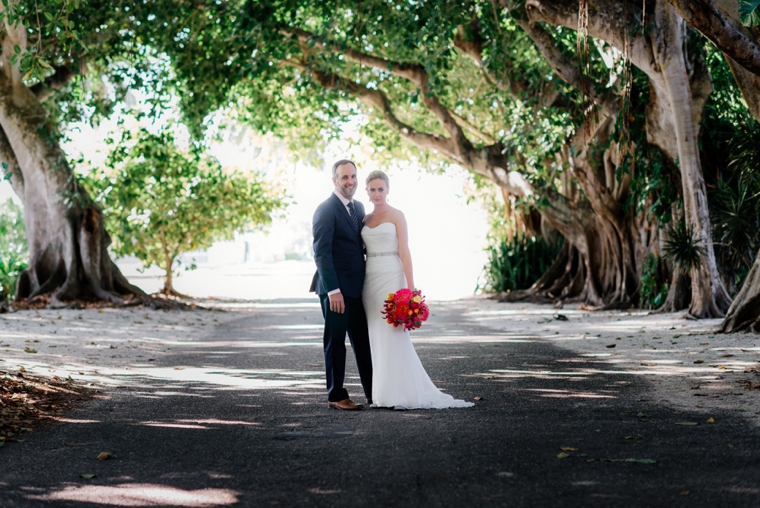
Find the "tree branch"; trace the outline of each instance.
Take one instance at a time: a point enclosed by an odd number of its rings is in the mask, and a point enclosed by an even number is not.
[[[371,89],[361,84],[342,78],[338,75],[311,69],[304,63],[291,60],[285,63],[307,72],[322,86],[330,89],[343,90],[357,97],[370,107],[376,108],[389,126],[403,137],[421,148],[433,149],[452,157],[460,163],[454,144],[450,139],[439,135],[420,132],[400,120],[393,111],[390,99],[383,91],[376,89]]]
[[[454,46],[474,61],[489,84],[502,91],[508,91],[513,97],[517,97],[530,90],[530,85],[524,80],[519,78],[519,72],[516,77],[510,61],[505,62],[507,67],[506,71],[508,84],[508,89],[505,85],[504,81],[491,73],[489,71],[484,64],[482,57],[484,42],[476,20],[466,25],[470,33],[470,37],[465,36],[465,26],[461,25],[458,27],[454,39]]]
[[[581,90],[581,75],[577,64],[561,52],[551,35],[540,24],[528,21],[527,14],[522,14],[516,21],[531,39],[547,62],[561,79],[578,90]],[[610,92],[599,94],[594,91],[597,87],[589,86],[589,96],[595,103],[599,104],[608,116],[616,116],[620,109],[620,97]]]
[[[54,67],[55,73],[49,77],[44,82],[33,85],[30,89],[37,97],[40,102],[42,102],[53,94],[52,90],[59,90],[75,76],[76,74],[68,64],[60,67]]]
[[[0,162],[5,163],[7,166],[2,173],[5,174],[10,174],[10,183],[15,193],[21,198],[24,193],[24,180],[18,160],[7,136],[4,129],[0,126]]]
[[[485,141],[489,143],[494,144],[498,142],[492,135],[488,133],[483,131],[468,120],[462,116],[452,112],[451,114],[463,125],[468,128],[471,132]]]
[[[668,0],[682,18],[690,25],[696,29],[716,45],[715,46],[753,74],[760,76],[760,47],[757,42],[746,35],[740,27],[735,26],[727,19],[721,13],[715,5],[712,0]]]
[[[457,157],[461,160],[466,159],[473,149],[472,143],[466,136],[462,128],[455,120],[448,108],[441,103],[438,98],[431,90],[429,86],[429,76],[424,67],[418,64],[406,64],[366,54],[351,48],[342,49],[334,44],[330,49],[345,56],[356,63],[388,72],[396,76],[407,79],[418,86],[423,104],[436,118],[455,144]],[[296,29],[292,32],[282,32],[286,35],[296,37],[302,42],[317,42],[313,44],[327,50],[327,45],[323,42],[318,40],[315,35],[300,29]]]

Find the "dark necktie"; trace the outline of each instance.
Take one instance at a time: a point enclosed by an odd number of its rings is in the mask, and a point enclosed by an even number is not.
[[[356,215],[355,207],[353,202],[349,202],[347,206],[348,206],[350,217],[356,233],[358,235],[360,230],[359,227],[359,221],[357,213]]]

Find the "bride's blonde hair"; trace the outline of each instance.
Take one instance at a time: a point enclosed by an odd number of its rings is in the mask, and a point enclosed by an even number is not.
[[[375,179],[382,179],[385,183],[388,188],[390,186],[389,182],[389,178],[387,174],[380,170],[375,170],[370,172],[366,179],[366,185],[369,185],[370,182]]]

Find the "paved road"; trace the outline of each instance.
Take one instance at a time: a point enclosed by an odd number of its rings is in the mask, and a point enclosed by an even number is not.
[[[760,506],[760,442],[757,431],[735,413],[715,414],[716,424],[706,424],[704,416],[676,411],[651,398],[646,381],[616,374],[586,373],[596,364],[551,345],[484,328],[464,317],[467,302],[441,303],[431,322],[416,334],[416,348],[431,377],[450,394],[469,400],[482,396],[474,408],[438,411],[398,411],[374,409],[351,413],[328,410],[323,391],[320,316],[314,300],[268,303],[212,329],[203,340],[172,346],[171,353],[156,358],[153,375],[125,377],[121,386],[104,389],[100,398],[69,415],[69,420],[0,449],[0,507],[152,506],[531,506]],[[350,393],[360,393],[354,366],[349,371]],[[106,449],[114,455],[111,460],[97,461],[95,456]]]

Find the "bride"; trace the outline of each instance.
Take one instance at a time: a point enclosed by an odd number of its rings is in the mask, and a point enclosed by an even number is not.
[[[387,204],[389,178],[383,171],[373,171],[368,176],[366,189],[375,211],[366,215],[361,235],[367,250],[366,273],[362,296],[367,318],[373,369],[372,395],[375,407],[393,407],[400,409],[470,407],[473,403],[458,400],[438,390],[425,371],[411,342],[409,331],[389,325],[382,315],[385,298],[404,287],[414,290],[411,255],[408,246],[408,231],[403,213]]]

